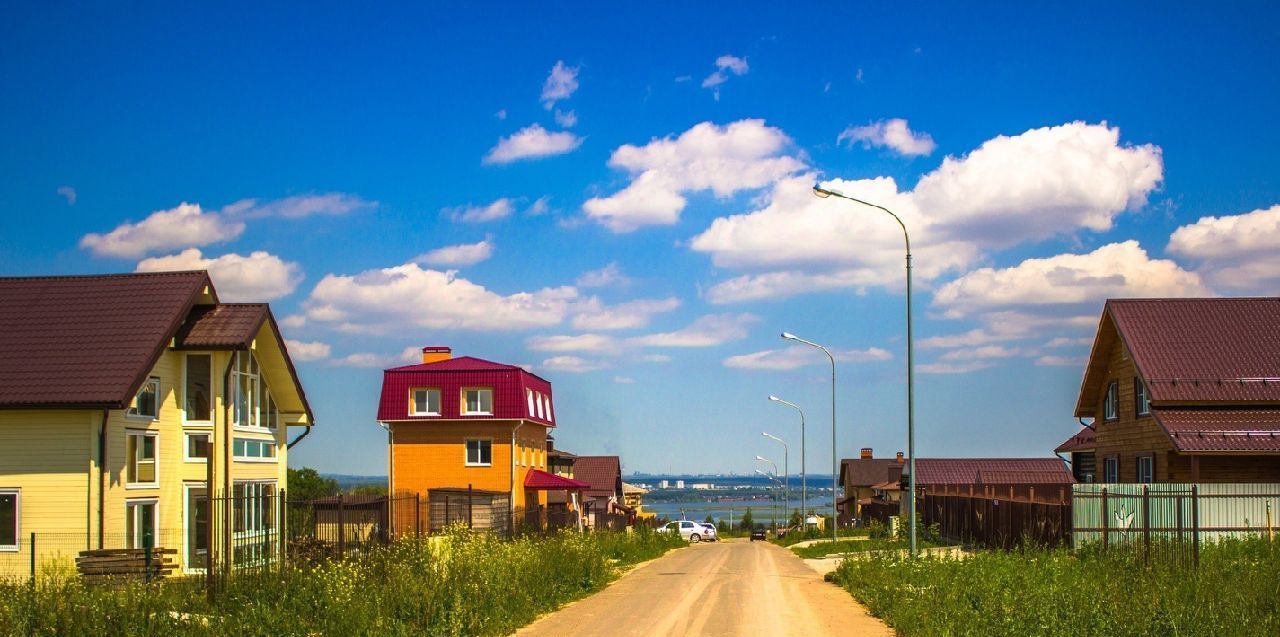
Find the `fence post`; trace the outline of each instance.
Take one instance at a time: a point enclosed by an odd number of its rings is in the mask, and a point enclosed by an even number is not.
[[[1150,500],[1149,485],[1143,484],[1143,523],[1144,545],[1144,563],[1149,565],[1150,561],[1150,534],[1151,530],[1150,511]]]
[[[1102,524],[1103,544],[1104,550],[1109,548],[1109,521],[1108,492],[1105,486],[1101,491],[1101,516]]]
[[[338,556],[340,560],[345,557],[345,512],[343,495],[339,494],[337,498],[337,515],[338,537]]]
[[[1183,530],[1184,525],[1183,518],[1183,494],[1179,493],[1176,497],[1175,502],[1175,514],[1177,519],[1176,536],[1179,549],[1179,561],[1181,565],[1181,559],[1184,539]]]
[[[415,494],[415,536],[421,536],[421,498],[420,494]]]
[[[143,533],[145,561],[144,581],[147,585],[151,583],[153,537],[151,531],[147,531]]]
[[[30,534],[29,550],[30,574],[30,583],[33,591],[36,585],[36,534],[33,530]]]
[[[283,572],[287,555],[287,533],[288,529],[287,518],[287,490],[283,489],[277,492],[278,503],[277,530],[279,537],[279,561],[280,571]]]
[[[469,530],[473,528],[473,490],[472,485],[470,482],[468,485],[467,514],[467,521]]]
[[[1200,547],[1198,507],[1198,484],[1192,484],[1192,522],[1193,544],[1193,555],[1194,563],[1198,568]]]

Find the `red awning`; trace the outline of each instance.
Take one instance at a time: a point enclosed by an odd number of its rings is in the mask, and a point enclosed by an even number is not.
[[[524,483],[525,489],[540,490],[568,490],[577,491],[589,489],[591,485],[586,483],[535,469],[531,469],[526,476]]]

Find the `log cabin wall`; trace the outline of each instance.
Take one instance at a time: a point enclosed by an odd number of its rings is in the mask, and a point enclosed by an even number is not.
[[[1097,482],[1105,481],[1105,458],[1117,457],[1119,461],[1118,482],[1136,482],[1137,456],[1154,453],[1153,482],[1170,482],[1169,457],[1174,449],[1168,435],[1151,415],[1138,416],[1135,400],[1135,379],[1139,374],[1123,341],[1117,334],[1112,334],[1110,351],[1098,353],[1106,358],[1108,372],[1095,392],[1098,397],[1095,407],[1095,425],[1097,445],[1095,455],[1097,465],[1095,477]],[[1103,418],[1107,384],[1116,381],[1118,390],[1117,418],[1109,421]],[[1115,330],[1114,324],[1108,322],[1104,329]]]

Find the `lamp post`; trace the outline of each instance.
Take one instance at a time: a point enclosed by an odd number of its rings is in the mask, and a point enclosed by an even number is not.
[[[776,535],[776,504],[777,502],[776,491],[775,487],[772,498],[771,517],[771,524],[773,527]],[[776,477],[766,473],[756,468],[755,473],[765,477],[777,484],[778,484]],[[756,459],[762,459],[758,455]]]
[[[916,496],[915,478],[916,480],[914,442],[914,377],[913,340],[912,289],[912,259],[909,234],[905,225],[900,217],[885,207],[870,203],[815,184],[813,191],[816,196],[823,198],[834,196],[867,206],[876,208],[890,215],[899,225],[903,232],[905,245],[906,277],[906,319],[907,341],[908,445],[909,479],[909,517],[910,553],[913,558],[917,552]]]
[[[834,542],[837,536],[837,505],[836,501],[838,472],[837,468],[836,427],[836,367],[833,355],[828,349],[821,345],[796,336],[787,332],[782,332],[781,338],[802,343],[821,350],[828,356],[831,366],[832,390],[832,463],[831,467],[832,473],[832,513],[831,517],[832,537]]]
[[[802,499],[801,510],[802,518],[802,526],[807,528],[807,488],[806,465],[805,421],[803,410],[797,405],[773,395],[769,395],[769,400],[773,402],[777,402],[795,409],[800,414],[801,436],[801,463]]]
[[[789,448],[786,442],[780,438],[763,431],[761,435],[781,443],[784,448],[784,463],[783,467],[785,514],[790,516],[791,507],[790,502],[789,479]]]

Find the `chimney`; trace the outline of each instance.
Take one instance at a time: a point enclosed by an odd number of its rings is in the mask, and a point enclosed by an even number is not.
[[[905,458],[903,452],[900,451],[896,453],[896,460],[898,464],[905,464]]]
[[[860,459],[873,459],[873,452],[872,448],[867,447],[861,449]]]
[[[443,361],[451,359],[451,348],[446,346],[427,346],[422,348],[422,364],[431,363]]]

